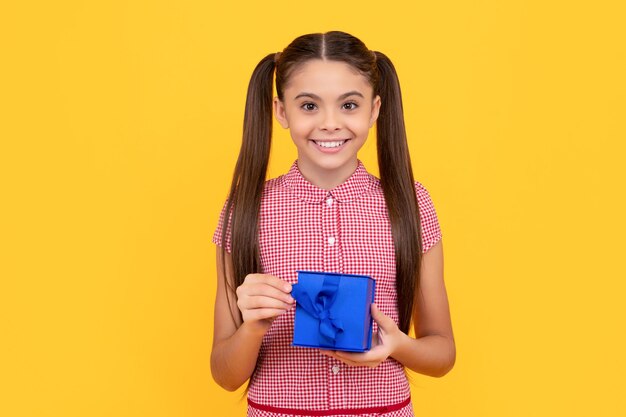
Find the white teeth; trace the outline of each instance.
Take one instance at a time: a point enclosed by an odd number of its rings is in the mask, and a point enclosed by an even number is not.
[[[345,140],[341,140],[343,141],[335,141],[325,142],[315,141],[316,144],[322,147],[329,148],[333,148],[338,147],[344,144],[345,142]]]

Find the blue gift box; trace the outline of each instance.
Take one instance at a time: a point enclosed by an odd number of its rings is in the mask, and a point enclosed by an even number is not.
[[[361,275],[302,271],[298,271],[298,283],[293,285],[292,295],[296,302],[296,308],[293,341],[293,346],[320,348],[346,351],[363,352],[371,349],[372,327],[371,305],[374,301],[375,289],[375,280],[368,276]]]

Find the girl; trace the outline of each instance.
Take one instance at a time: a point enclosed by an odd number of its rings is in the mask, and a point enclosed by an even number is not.
[[[244,123],[243,141],[229,194],[213,238],[217,248],[218,282],[211,367],[214,380],[227,390],[235,390],[248,380],[248,416],[374,416],[413,416],[409,385],[403,368],[431,376],[444,376],[455,363],[455,347],[444,280],[441,234],[435,210],[426,189],[413,179],[403,118],[400,88],[394,66],[384,54],[368,50],[361,41],[343,31],[300,36],[281,52],[264,57],[254,71],[248,89]],[[368,275],[376,280],[375,302],[371,310],[375,322],[372,349],[364,354],[291,347],[295,304],[289,293],[297,280],[297,269]],[[272,130],[272,110],[281,126],[288,129],[299,154],[296,161],[285,175],[266,181]],[[357,155],[375,122],[377,126],[377,144],[380,179],[369,174]],[[277,97],[272,99],[274,71],[276,76]],[[416,338],[407,335],[412,321]]]

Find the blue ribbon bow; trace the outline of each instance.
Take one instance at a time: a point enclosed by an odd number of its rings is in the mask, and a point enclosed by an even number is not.
[[[305,311],[320,322],[319,326],[320,344],[325,345],[334,346],[337,334],[343,332],[343,325],[341,321],[333,317],[331,308],[335,301],[339,284],[340,277],[331,275],[325,276],[322,288],[315,298],[315,300],[311,299],[311,294],[301,285],[295,283],[292,287],[292,296]]]

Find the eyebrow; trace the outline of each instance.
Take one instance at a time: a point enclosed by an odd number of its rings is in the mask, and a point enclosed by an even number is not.
[[[338,101],[342,100],[346,98],[355,95],[364,98],[363,94],[355,90],[354,91],[350,91],[343,94],[339,96]],[[311,93],[305,92],[303,92],[299,94],[294,98],[297,99],[303,97],[308,97],[317,100],[321,100],[321,99],[318,95]]]

